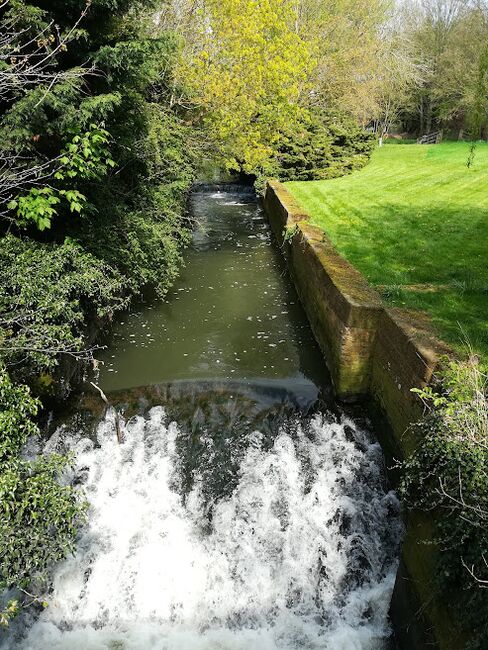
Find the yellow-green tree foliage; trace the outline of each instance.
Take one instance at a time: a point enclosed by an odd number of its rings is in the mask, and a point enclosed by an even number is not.
[[[239,169],[251,173],[265,165],[280,138],[280,134],[304,116],[303,100],[311,88],[309,84],[315,62],[312,43],[305,40],[297,29],[297,3],[291,0],[206,0],[204,7],[195,16],[198,45],[191,43],[191,53],[184,51],[180,68],[180,79],[193,92],[193,101],[204,109],[206,125],[211,138],[218,144],[228,169]]]
[[[241,169],[247,172],[265,171],[270,158],[279,146],[283,133],[293,133],[298,123],[307,124],[309,109],[337,109],[352,114],[364,125],[376,116],[378,99],[382,91],[384,63],[383,28],[392,4],[390,0],[172,0],[171,8],[161,12],[161,21],[184,35],[179,77],[180,83],[191,91],[193,100],[201,109],[210,138],[230,169]]]

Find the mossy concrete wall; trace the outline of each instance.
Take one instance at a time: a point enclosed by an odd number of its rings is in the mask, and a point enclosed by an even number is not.
[[[285,188],[278,183],[270,182],[264,198],[265,209],[276,237],[285,255],[295,285],[331,374],[336,394],[344,401],[356,400],[359,395],[368,395],[370,385],[376,335],[383,309],[379,295],[371,288],[360,273],[337,252],[322,230],[309,224],[309,217],[299,208]]]
[[[342,400],[353,401],[369,396],[380,406],[389,423],[388,431],[379,438],[389,457],[403,458],[413,450],[417,441],[412,426],[422,415],[421,401],[410,389],[425,387],[430,381],[440,355],[447,350],[431,336],[427,322],[405,311],[385,308],[378,294],[361,274],[339,254],[322,230],[310,224],[310,218],[281,183],[269,181],[264,198],[264,208],[277,241],[287,261],[289,270],[330,372],[337,396]],[[444,650],[459,650],[464,646],[445,605],[435,594],[435,547],[422,543],[431,537],[432,522],[425,522],[418,513],[409,513],[407,529],[391,607],[391,614],[398,645],[403,650],[438,647]]]
[[[422,415],[422,404],[418,396],[412,392],[412,388],[422,388],[429,384],[440,356],[448,352],[447,348],[430,334],[428,323],[418,314],[412,314],[405,310],[384,308],[378,327],[372,365],[370,391],[386,415],[392,427],[395,438],[393,451],[401,457],[410,454],[416,446],[417,440],[410,424],[418,421]]]
[[[409,426],[421,417],[421,401],[410,389],[425,386],[430,382],[440,354],[446,351],[432,336],[425,320],[404,310],[386,309],[379,295],[355,268],[341,256],[321,229],[310,224],[310,218],[281,183],[269,181],[264,200],[264,207],[275,236],[288,263],[289,270],[329,369],[338,399],[346,401],[356,401],[363,397],[373,395],[387,416],[394,436],[390,450],[404,456],[414,448],[415,440]]]

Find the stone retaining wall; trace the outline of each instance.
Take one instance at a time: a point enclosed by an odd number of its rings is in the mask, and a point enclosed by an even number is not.
[[[274,233],[288,261],[289,269],[315,335],[330,371],[336,394],[344,401],[352,401],[369,392],[376,334],[383,310],[380,297],[369,285],[360,273],[337,252],[322,230],[309,224],[309,217],[298,207],[289,193],[281,184],[270,182],[263,202]]]
[[[421,416],[420,401],[410,390],[414,387],[422,387],[429,383],[440,354],[448,350],[432,337],[424,320],[403,310],[386,309],[379,295],[355,268],[341,256],[321,229],[310,224],[310,218],[281,183],[269,181],[264,200],[264,207],[275,236],[288,263],[289,270],[329,369],[337,396],[344,401],[355,401],[367,395],[373,395],[386,413],[395,437],[395,450],[403,455],[411,450],[413,441],[408,431],[409,425]]]
[[[403,458],[413,450],[416,440],[410,425],[422,416],[421,401],[410,389],[425,387],[431,379],[439,357],[447,348],[433,338],[426,323],[417,314],[413,315],[405,311],[385,308],[378,294],[361,274],[339,254],[322,230],[310,224],[310,218],[281,183],[269,181],[264,199],[264,208],[275,236],[287,261],[289,270],[330,372],[338,399],[353,401],[372,395],[389,422],[388,431],[380,437],[388,457]],[[438,647],[444,650],[459,650],[464,647],[445,606],[434,597],[433,547],[420,543],[429,537],[431,525],[422,521],[420,515],[412,514],[408,517],[406,537],[392,601],[391,616],[400,650]]]

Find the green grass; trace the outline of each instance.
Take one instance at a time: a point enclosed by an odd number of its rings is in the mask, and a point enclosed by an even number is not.
[[[429,312],[438,335],[461,351],[467,338],[484,361],[488,360],[488,144],[478,144],[473,167],[467,168],[469,144],[456,142],[437,145],[410,145],[384,146],[374,152],[371,163],[365,168],[345,177],[324,181],[286,183],[288,188],[312,217],[312,221],[326,232],[343,255],[365,275],[390,305]]]

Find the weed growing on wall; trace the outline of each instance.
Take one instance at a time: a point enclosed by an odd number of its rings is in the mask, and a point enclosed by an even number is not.
[[[473,634],[472,648],[483,649],[488,633],[488,605],[486,597],[488,582],[488,389],[487,378],[476,356],[472,355],[466,362],[446,361],[436,386],[416,391],[426,405],[426,416],[417,426],[422,437],[418,449],[404,462],[404,476],[401,490],[409,506],[433,514],[436,522],[436,543],[439,549],[438,586],[443,593],[457,593],[456,604],[460,621],[469,634]]]

